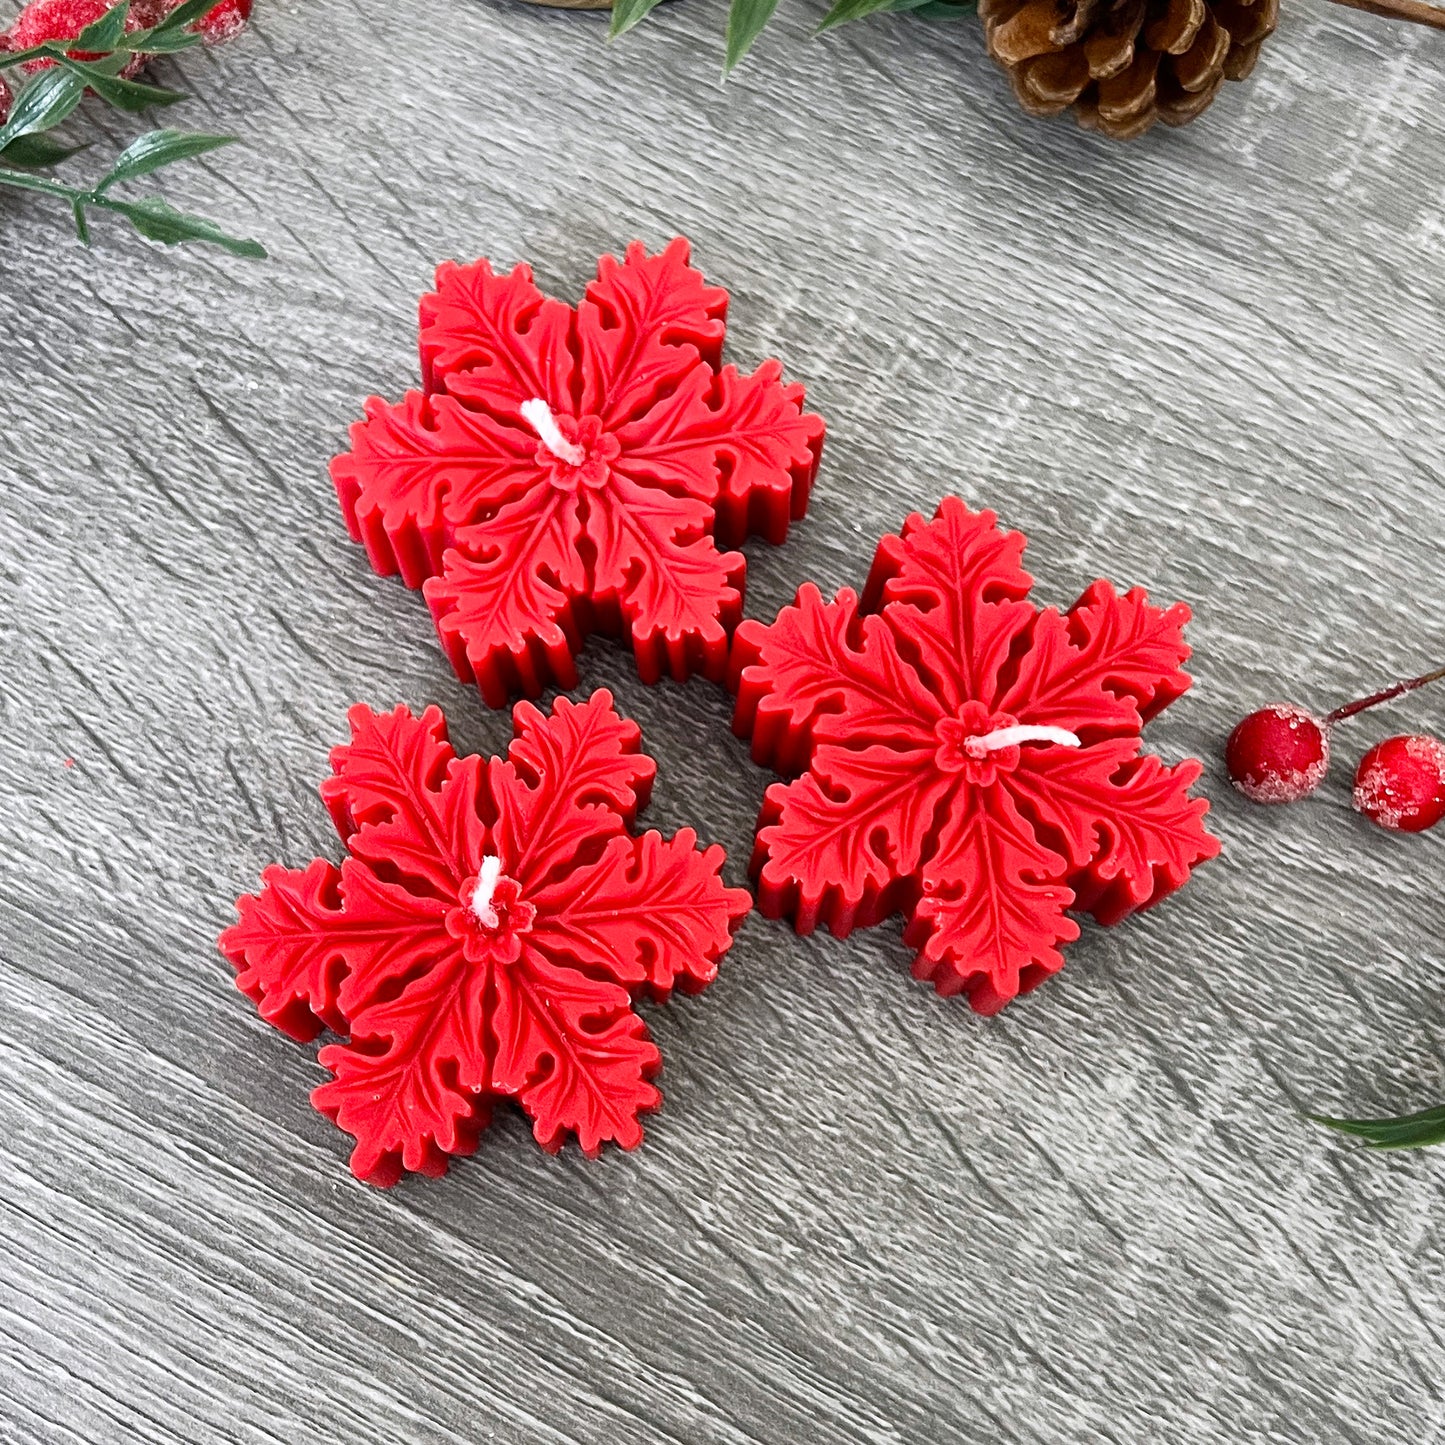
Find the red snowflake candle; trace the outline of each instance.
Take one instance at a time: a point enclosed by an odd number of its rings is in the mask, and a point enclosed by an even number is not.
[[[810,583],[770,626],[749,620],[737,629],[729,678],[738,695],[734,730],[751,738],[755,760],[801,777],[768,789],[753,863],[762,913],[793,918],[800,933],[826,923],[839,937],[901,909],[917,976],[991,1014],[1062,967],[1059,944],[1079,936],[1071,906],[1111,925],[1177,889],[1220,845],[1202,826],[1208,803],[1188,794],[1202,768],[1193,759],[1170,767],[1141,750],[1140,727],[1191,685],[1180,665],[1190,654],[1181,634],[1188,607],[1157,608],[1137,589],[1122,595],[1099,580],[1064,614],[1026,601],[1033,582],[1020,566],[1025,539],[949,497],[931,522],[918,515],[880,543],[862,601],[849,589],[828,603]]]
[[[268,867],[260,894],[239,899],[239,920],[219,941],[265,1019],[303,1043],[327,1028],[342,1038],[320,1050],[319,1061],[334,1076],[311,1095],[315,1106],[357,1139],[350,1167],[363,1181],[388,1186],[406,1169],[439,1176],[451,1156],[472,1153],[494,1097],[514,1098],[532,1119],[538,1143],[554,1152],[571,1133],[590,1157],[608,1140],[630,1149],[642,1140],[639,1116],[658,1107],[659,1054],[632,1005],[635,997],[697,992],[710,982],[752,900],[747,892],[722,886],[722,848],[698,849],[694,832],[632,834],[630,829],[650,790],[656,765],[640,751],[640,732],[601,690],[580,706],[560,698],[549,715],[524,702],[514,712],[515,737],[506,759],[454,756],[440,711],[375,713],[360,704],[350,712],[352,740],[332,752],[333,775],[320,788],[349,855],[339,867],[319,858],[302,870]]]
[[[475,679],[488,703],[499,707],[516,690],[535,696],[547,682],[575,686],[574,656],[588,631],[603,629],[629,636],[643,677],[724,676],[729,634],[739,615],[746,560],[732,548],[752,531],[777,544],[806,508],[823,441],[823,421],[803,410],[803,387],[783,384],[776,360],[746,376],[720,362],[728,297],[689,264],[689,243],[679,238],[654,257],[634,242],[622,263],[605,256],[577,309],[542,296],[525,264],[498,275],[487,261],[443,265],[420,310],[423,387],[394,406],[374,396],[331,470],[348,528],[378,571],[423,588],[449,659],[463,680]]]

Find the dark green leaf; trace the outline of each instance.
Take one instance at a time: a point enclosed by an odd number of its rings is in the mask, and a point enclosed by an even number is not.
[[[23,64],[32,59],[44,56],[47,52],[47,46],[43,44],[16,51],[0,51],[0,70],[7,69]]]
[[[1410,1114],[1391,1118],[1369,1119],[1343,1119],[1314,1115],[1309,1116],[1313,1121],[1364,1140],[1369,1147],[1379,1149],[1396,1149],[1422,1147],[1445,1143],[1445,1105]]]
[[[624,34],[643,19],[659,4],[661,0],[614,0],[609,35],[609,39],[615,39]]]
[[[187,98],[183,93],[145,83],[124,79],[105,71],[104,62],[94,63],[67,60],[62,62],[71,73],[83,76],[87,84],[108,102],[125,111],[138,112],[155,105],[169,105]]]
[[[133,142],[119,157],[112,169],[96,188],[100,193],[119,182],[150,173],[176,161],[206,153],[235,142],[235,137],[184,132],[162,129],[146,133]]]
[[[974,14],[976,10],[976,0],[964,0],[964,3],[953,3],[953,0],[925,0],[925,3],[916,5],[902,4],[896,8],[909,9],[917,16],[932,21],[955,21]]]
[[[216,0],[186,0],[155,26],[143,31],[134,32],[128,42],[131,49],[144,54],[168,54],[187,48],[201,42],[201,34],[190,28],[215,5]]]
[[[98,19],[87,26],[75,37],[73,48],[82,52],[110,52],[120,45],[124,36],[129,7],[129,0],[121,0]]]
[[[746,54],[774,13],[779,0],[731,0],[727,22],[725,71],[731,71]]]
[[[32,169],[53,166],[87,148],[85,145],[68,146],[44,133],[36,133],[18,137],[0,150],[0,159],[11,165]]]
[[[107,76],[117,76],[134,58],[127,52],[122,50],[99,56],[95,59],[81,62],[91,74],[97,73]],[[62,55],[62,59],[70,58]]]
[[[169,245],[187,241],[201,241],[217,245],[237,256],[264,259],[267,254],[263,246],[254,241],[231,237],[210,221],[179,212],[160,196],[153,196],[137,202],[122,202],[106,198],[105,207],[127,217],[143,236]]]
[[[183,30],[163,31],[158,30],[148,32],[134,32],[127,40],[128,46],[136,52],[147,55],[171,54],[202,43],[203,37],[198,33]]]
[[[818,33],[822,33],[839,25],[850,22],[880,11],[894,8],[894,0],[835,0],[834,4],[818,27]]]
[[[216,4],[218,0],[185,0],[151,31],[151,35],[166,33],[175,30],[184,30],[207,14]]]
[[[15,138],[50,129],[68,117],[79,104],[85,89],[84,82],[68,71],[52,68],[37,75],[25,88],[16,100],[6,123],[0,127],[0,150],[9,145]]]
[[[77,196],[72,203],[72,214],[77,234],[82,243],[88,247],[90,243],[90,236],[87,217],[85,211],[85,202],[83,197]]]

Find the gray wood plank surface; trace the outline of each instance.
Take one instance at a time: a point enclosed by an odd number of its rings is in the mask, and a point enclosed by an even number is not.
[[[601,19],[472,0],[267,0],[243,41],[160,69],[196,94],[175,122],[244,133],[253,143],[175,173],[172,197],[268,242],[269,265],[193,250],[162,256],[104,223],[86,254],[42,202],[4,200],[0,298],[0,1438],[28,1442],[503,1442],[508,1445],[650,1442],[1412,1442],[1445,1440],[1445,1152],[1372,1157],[1298,1120],[1301,1108],[1386,1112],[1445,1099],[1445,833],[1403,841],[1371,830],[1348,810],[1349,757],[1311,805],[1264,813],[1228,791],[1217,753],[1235,717],[1278,694],[1324,706],[1445,655],[1445,341],[1445,39],[1308,0],[1292,0],[1256,75],[1192,128],[1121,147],[1018,115],[975,30],[887,18],[808,43],[820,6],[789,2],[735,81],[719,87],[721,7],[682,0],[611,49]],[[776,353],[831,424],[813,512],[784,549],[750,546],[749,613],[767,617],[809,576],[828,588],[861,581],[876,536],[955,489],[1027,532],[1041,599],[1068,603],[1096,574],[1194,604],[1197,689],[1150,730],[1161,752],[1202,754],[1225,854],[1157,912],[1110,931],[1087,927],[1060,978],[990,1022],[911,983],[896,922],[840,942],[751,918],[711,991],[648,1014],[665,1057],[665,1108],[634,1155],[545,1157],[512,1111],[448,1177],[375,1192],[346,1174],[347,1140],[306,1103],[320,1069],[239,997],[213,940],[264,864],[336,853],[316,787],[351,700],[444,704],[461,747],[498,750],[510,727],[452,679],[418,597],[372,573],[345,536],[324,469],[365,395],[414,385],[414,304],[440,258],[531,259],[544,286],[575,300],[600,252],[681,232],[733,298],[729,356],[748,366]],[[740,882],[766,777],[727,730],[728,698],[708,683],[644,688],[616,644],[589,645],[582,686],[611,686],[661,763],[650,822],[725,843]],[[1445,719],[1440,693],[1359,721],[1342,750]]]

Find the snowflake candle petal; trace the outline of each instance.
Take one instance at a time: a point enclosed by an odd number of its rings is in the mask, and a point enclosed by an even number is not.
[[[332,753],[333,775],[320,789],[350,855],[338,868],[319,858],[302,870],[268,867],[260,894],[239,899],[239,920],[219,941],[263,1017],[302,1042],[326,1028],[343,1037],[318,1055],[334,1078],[313,1091],[314,1105],[357,1139],[350,1166],[358,1177],[380,1186],[395,1182],[405,1170],[441,1175],[450,1156],[472,1153],[494,1097],[514,1097],[532,1118],[538,1143],[555,1151],[571,1133],[590,1157],[608,1140],[630,1149],[642,1140],[639,1116],[658,1107],[659,1054],[631,1003],[640,992],[659,999],[707,986],[752,900],[721,883],[722,848],[699,849],[690,829],[670,839],[629,831],[650,789],[656,766],[640,750],[640,733],[600,691],[579,706],[560,698],[550,715],[520,703],[513,714],[516,735],[506,760],[454,756],[440,711],[375,713],[360,704],[351,711],[352,740]]]
[[[1193,759],[1170,768],[1139,750],[1142,724],[1187,690],[1186,606],[1157,609],[1138,588],[1120,597],[1106,582],[1095,582],[1066,614],[1026,601],[1033,580],[1020,568],[1024,537],[997,529],[995,516],[948,497],[930,522],[917,515],[879,545],[863,601],[846,589],[830,603],[809,583],[771,625],[745,621],[735,635],[729,681],[737,695],[734,731],[751,738],[756,761],[802,776],[767,790],[753,862],[762,913],[790,917],[804,934],[823,922],[840,936],[901,909],[917,977],[989,1014],[1058,970],[1064,961],[1058,945],[1078,937],[1071,906],[1110,925],[1168,895],[1220,847],[1202,824],[1208,805],[1188,792],[1202,769]]]
[[[627,635],[644,678],[724,675],[728,637],[739,616],[746,561],[733,547],[754,532],[778,544],[805,510],[825,435],[822,419],[803,410],[803,387],[784,383],[776,360],[746,377],[720,363],[728,298],[689,264],[689,243],[679,238],[656,256],[634,242],[621,262],[606,256],[576,311],[540,293],[525,264],[499,276],[487,261],[443,265],[421,307],[422,392],[410,392],[395,407],[374,396],[331,470],[347,525],[378,571],[423,588],[452,666],[496,707],[516,690],[535,695],[546,683],[575,684],[574,655],[594,627]]]

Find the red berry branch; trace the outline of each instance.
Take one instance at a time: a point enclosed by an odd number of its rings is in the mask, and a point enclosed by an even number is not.
[[[1361,713],[1445,677],[1444,667],[1392,685],[1338,707],[1321,717],[1294,703],[1272,703],[1242,719],[1226,743],[1226,765],[1235,787],[1253,802],[1265,804],[1295,803],[1317,790],[1328,771],[1333,727]],[[1356,810],[1391,831],[1420,832],[1445,818],[1445,743],[1424,735],[1399,735],[1377,745],[1364,756],[1357,769],[1353,800]]]
[[[1445,666],[1391,685],[1318,716],[1294,703],[1273,703],[1243,718],[1226,742],[1226,765],[1233,783],[1249,800],[1266,805],[1299,801],[1319,788],[1329,768],[1332,729],[1339,723],[1445,677]],[[1352,804],[1360,813],[1388,831],[1411,833],[1426,831],[1445,817],[1445,743],[1424,734],[1391,736],[1370,749],[1357,764]],[[1311,1120],[1363,1140],[1372,1149],[1412,1148],[1445,1143],[1445,1105],[1410,1114],[1391,1118],[1351,1119],[1309,1114]]]
[[[240,256],[265,257],[265,249],[256,242],[232,237],[208,220],[179,212],[158,194],[130,200],[114,194],[114,188],[176,162],[233,143],[235,137],[155,130],[138,137],[94,184],[81,188],[46,174],[87,147],[64,143],[51,133],[75,112],[86,96],[96,96],[122,111],[137,112],[182,101],[185,95],[135,78],[152,57],[229,39],[245,26],[253,0],[123,0],[110,8],[101,0],[31,0],[0,39],[0,71],[19,72],[29,78],[18,94],[0,77],[0,185],[49,196],[68,205],[80,240],[89,243],[89,212],[97,210],[123,216],[145,237],[168,244],[205,240]]]

